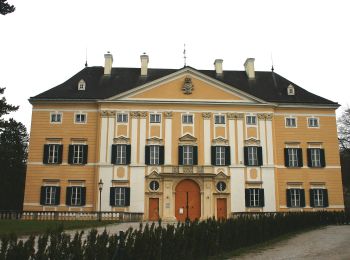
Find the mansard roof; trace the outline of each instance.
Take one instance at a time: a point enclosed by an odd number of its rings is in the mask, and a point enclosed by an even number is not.
[[[307,91],[299,86],[276,73],[271,71],[255,71],[255,80],[249,80],[245,71],[224,71],[222,76],[217,77],[215,70],[197,70],[191,67],[186,67],[178,69],[159,69],[149,68],[147,77],[140,76],[140,68],[113,68],[110,76],[104,75],[104,67],[98,67],[86,67],[65,82],[38,95],[30,98],[30,101],[41,100],[103,100],[133,89],[161,78],[186,69],[190,69],[228,85],[247,93],[267,102],[279,103],[304,104],[337,105],[336,103]],[[78,82],[83,79],[86,83],[85,91],[78,90]],[[292,84],[295,90],[295,95],[288,95],[287,88]]]

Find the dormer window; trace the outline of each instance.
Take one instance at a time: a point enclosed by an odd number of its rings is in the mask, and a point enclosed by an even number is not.
[[[86,83],[83,79],[79,81],[78,86],[78,90],[80,91],[84,91],[86,86]]]
[[[287,89],[287,94],[290,95],[295,95],[295,91],[294,86],[290,85],[289,85]]]

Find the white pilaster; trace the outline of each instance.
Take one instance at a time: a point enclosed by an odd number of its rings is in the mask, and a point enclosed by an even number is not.
[[[211,131],[210,122],[210,113],[204,113],[202,114],[204,121],[203,125],[204,129],[204,133],[203,137],[204,141],[204,165],[211,165],[211,149],[210,136],[211,134],[210,129]]]
[[[146,119],[145,117],[141,117],[140,122],[140,141],[138,149],[139,149],[139,161],[140,165],[144,165],[145,163],[145,149],[146,131]]]
[[[243,130],[244,132],[243,125],[243,120],[242,118],[238,118],[237,121],[237,133],[238,155],[238,164],[243,165],[244,163],[243,151],[244,145],[244,139]]]
[[[164,161],[165,165],[171,165],[172,163],[172,117],[171,119],[172,113],[170,112],[165,112],[164,114],[166,119],[165,120],[165,137],[164,146],[165,144],[164,151],[165,149]]]
[[[136,165],[137,163],[137,142],[138,124],[138,116],[133,116],[132,119],[132,126],[131,137],[131,163],[132,165]]]
[[[266,149],[267,149],[266,145],[266,141],[265,124],[265,119],[259,119],[259,127],[260,141],[262,149],[263,161],[263,165],[267,166],[267,154]]]
[[[132,167],[131,165],[130,169],[131,173],[130,174],[130,209],[129,207],[130,212],[144,212],[144,207],[145,191],[144,186],[145,188],[145,167]]]
[[[101,120],[101,124],[100,141],[101,144],[100,149],[100,163],[107,163],[107,157],[106,155],[107,151],[107,124],[108,118],[106,117],[102,117]]]
[[[115,117],[113,116],[108,118],[108,129],[107,138],[106,161],[109,162],[111,161],[111,152],[113,141],[116,124],[115,123]]]
[[[230,168],[231,182],[231,211],[234,212],[242,212],[246,211],[245,204],[245,182],[244,169],[243,167],[241,168]]]
[[[268,168],[262,168],[262,186],[264,190],[265,202],[265,204],[264,211],[269,212],[276,211],[276,206],[275,187],[275,175],[274,168],[270,167]]]
[[[271,120],[267,120],[266,122],[267,140],[267,145],[268,165],[273,165],[274,163],[273,145],[273,139],[272,130],[273,132],[272,126],[272,122]]]
[[[229,118],[229,141],[231,161],[231,165],[235,165],[238,163],[235,160],[236,151],[235,140],[235,120],[234,122],[233,118]]]

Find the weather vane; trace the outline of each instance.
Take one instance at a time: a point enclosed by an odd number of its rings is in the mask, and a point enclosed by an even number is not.
[[[183,56],[184,60],[184,67],[186,67],[186,57],[187,59],[186,54],[186,47],[184,43],[184,48],[183,52],[184,58]]]

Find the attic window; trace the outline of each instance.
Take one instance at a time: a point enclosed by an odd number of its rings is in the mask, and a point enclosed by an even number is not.
[[[85,90],[86,84],[84,80],[82,79],[81,79],[78,84],[78,90],[81,91]]]
[[[289,85],[287,89],[287,94],[290,95],[295,95],[295,91],[294,86],[290,85]]]

